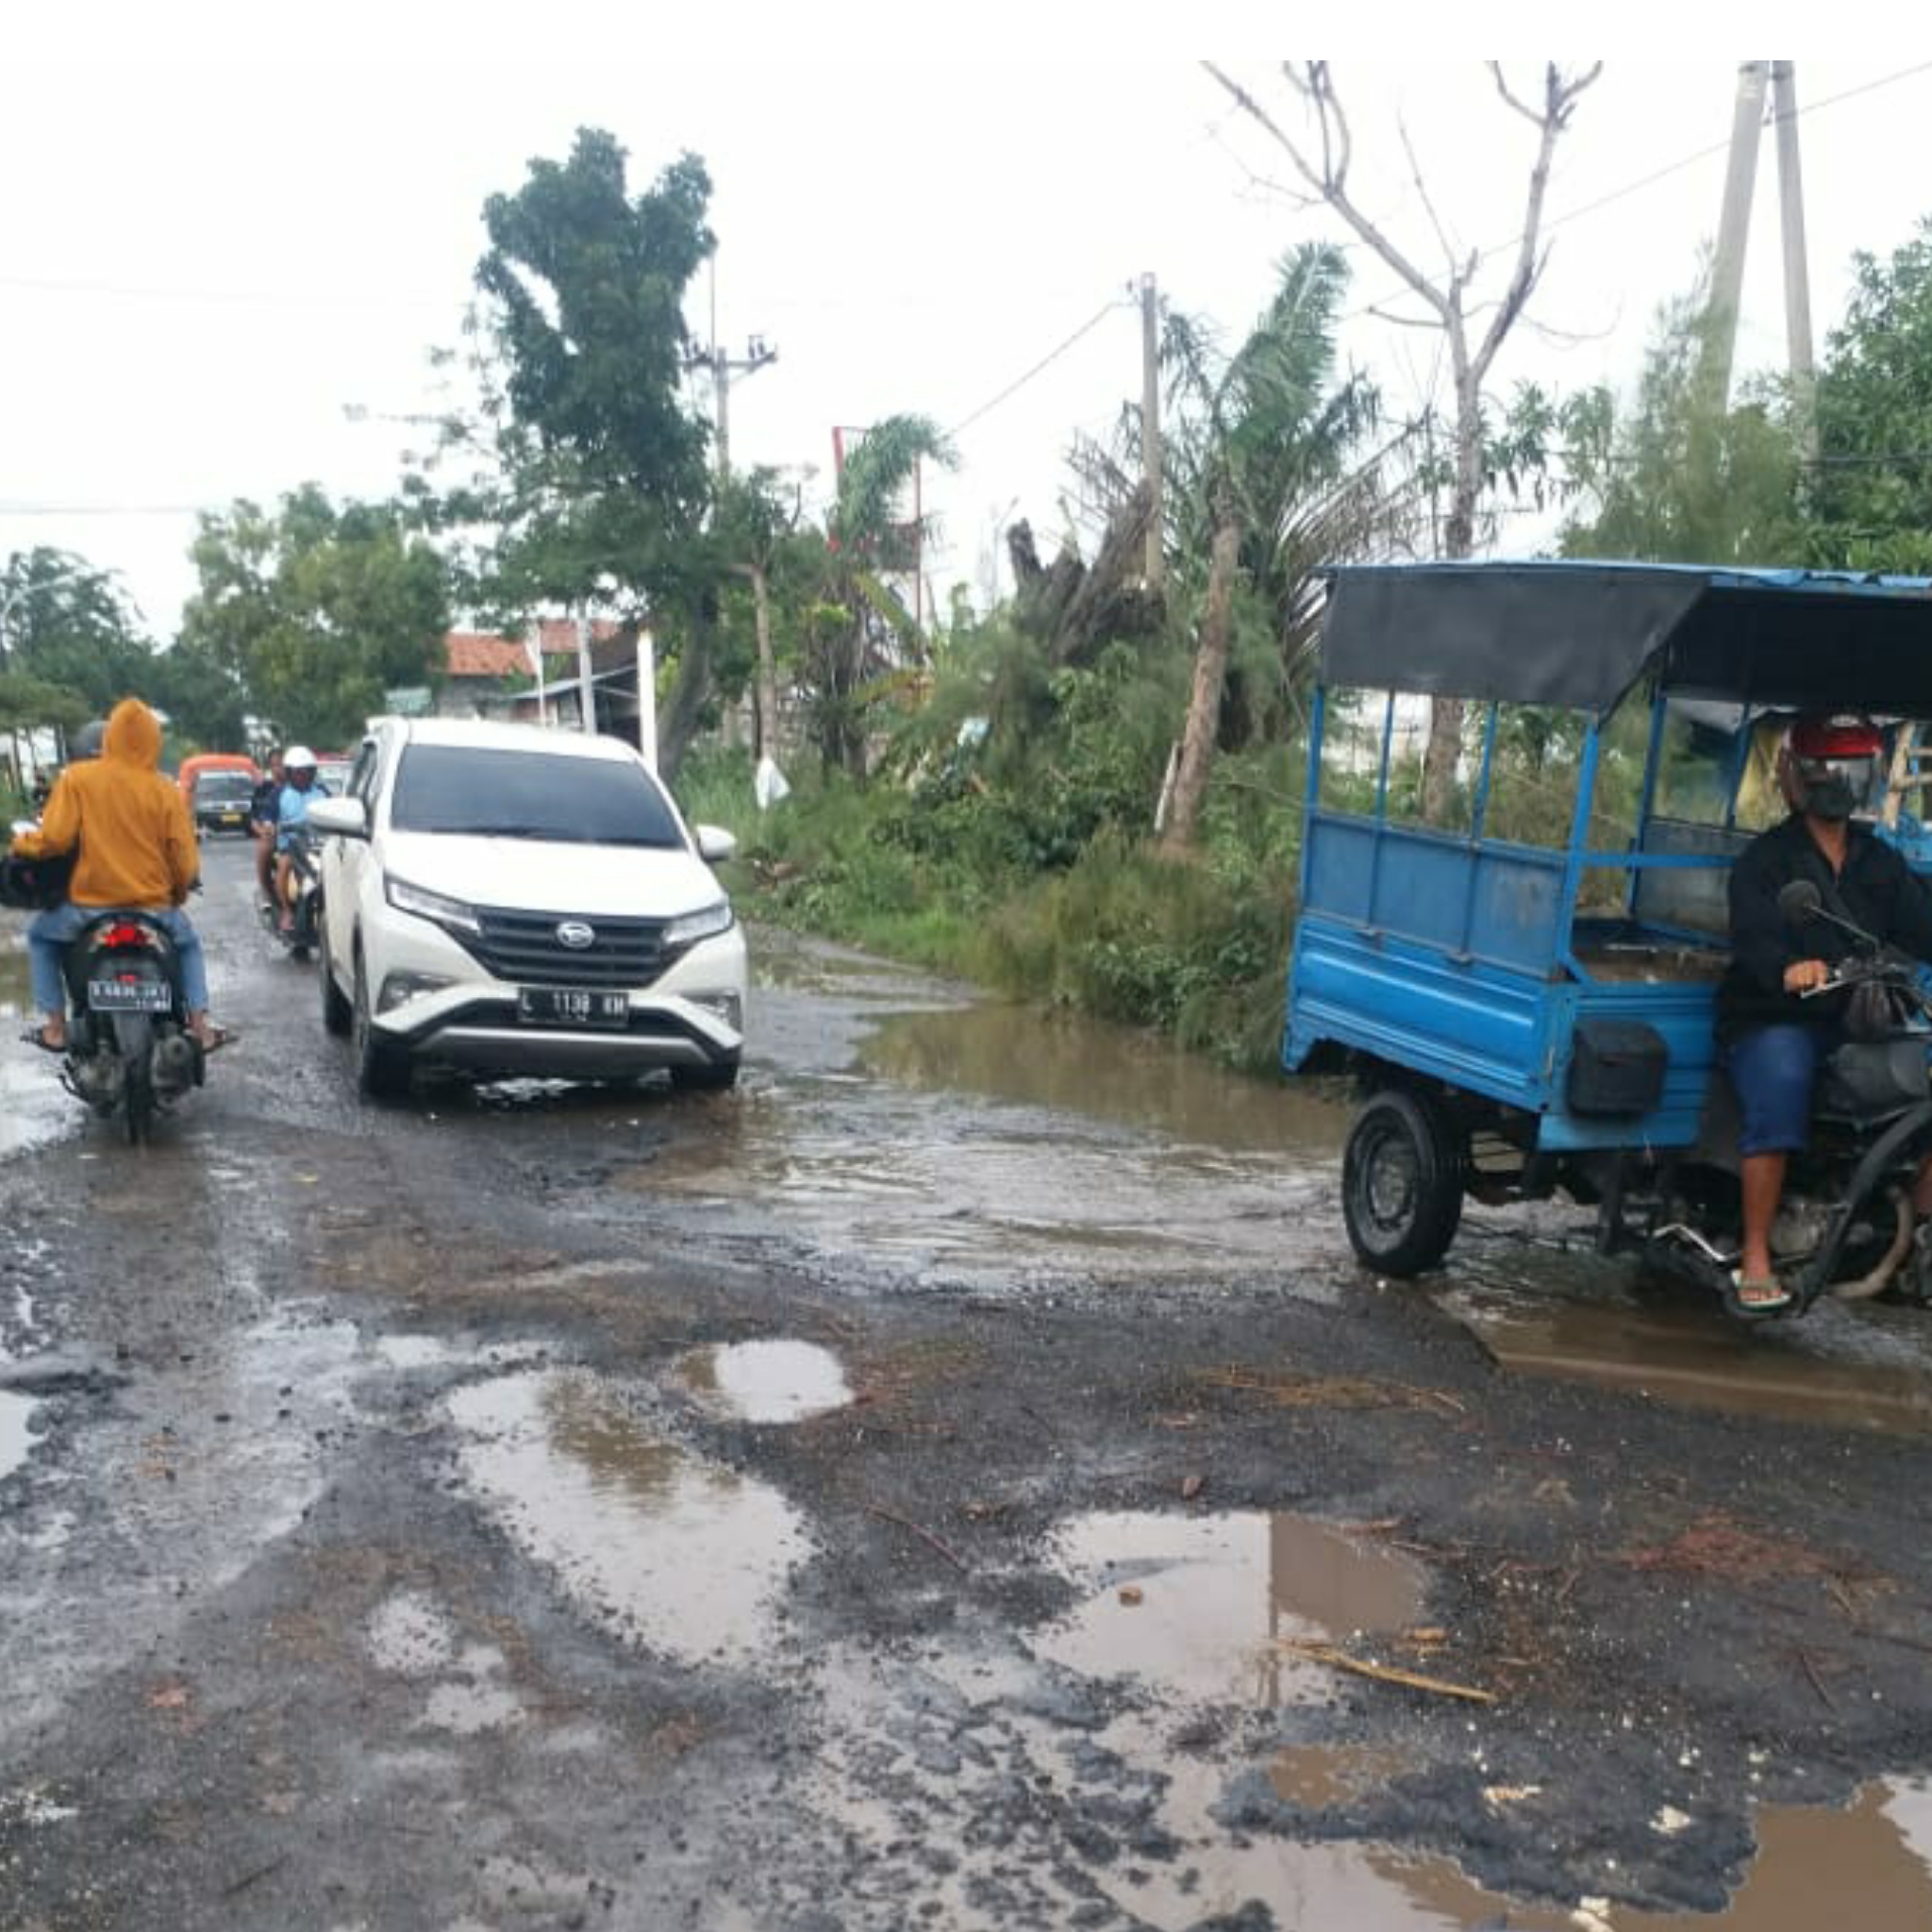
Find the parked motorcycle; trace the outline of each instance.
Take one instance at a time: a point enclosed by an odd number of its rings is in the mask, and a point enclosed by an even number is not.
[[[298,826],[291,832],[287,851],[291,865],[287,903],[288,924],[282,923],[284,908],[271,901],[258,904],[258,912],[265,930],[299,962],[306,962],[318,944],[321,906],[321,874],[317,856],[306,827]]]

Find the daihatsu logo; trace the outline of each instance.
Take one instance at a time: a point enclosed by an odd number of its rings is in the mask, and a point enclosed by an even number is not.
[[[556,925],[556,936],[560,944],[569,949],[579,951],[590,948],[595,941],[595,931],[591,925],[580,921],[564,921]]]

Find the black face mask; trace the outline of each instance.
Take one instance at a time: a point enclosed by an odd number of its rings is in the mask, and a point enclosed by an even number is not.
[[[1808,771],[1801,771],[1804,787],[1804,809],[1807,814],[1831,824],[1848,820],[1861,802],[1870,780],[1869,760],[1854,760],[1850,770],[1835,762],[1822,763]]]

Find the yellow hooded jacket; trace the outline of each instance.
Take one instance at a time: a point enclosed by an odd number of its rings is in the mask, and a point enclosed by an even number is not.
[[[48,796],[40,831],[22,834],[12,847],[18,857],[57,857],[79,847],[68,896],[80,906],[153,908],[181,905],[199,873],[198,848],[185,799],[158,770],[162,733],[154,713],[137,698],[118,703],[108,718],[100,758],[66,767]]]

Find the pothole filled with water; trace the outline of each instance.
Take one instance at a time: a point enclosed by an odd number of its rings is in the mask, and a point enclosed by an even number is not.
[[[1173,1696],[1265,1707],[1319,1700],[1331,1689],[1327,1671],[1280,1647],[1280,1639],[1339,1642],[1357,1632],[1397,1632],[1417,1622],[1428,1582],[1426,1568],[1407,1556],[1309,1517],[1254,1511],[1189,1516],[1147,1512],[1091,1515],[1073,1522],[1055,1540],[1059,1566],[1094,1591],[1074,1612],[1035,1637],[1035,1653],[1088,1675],[1132,1675]]]
[[[758,1424],[791,1424],[849,1405],[853,1396],[838,1357],[819,1346],[798,1341],[765,1340],[702,1348],[679,1361],[679,1377],[705,1406],[738,1420]]]
[[[776,1490],[690,1454],[632,1414],[616,1387],[579,1371],[517,1374],[470,1386],[450,1397],[451,1416],[467,1439],[460,1457],[467,1481],[527,1553],[552,1569],[584,1612],[619,1634],[691,1663],[768,1657],[790,1574],[811,1552],[800,1517]]]
[[[0,1478],[4,1478],[25,1463],[31,1447],[29,1423],[37,1405],[32,1399],[8,1391],[0,1390]]]
[[[0,1156],[24,1151],[57,1137],[71,1105],[58,1083],[58,1062],[52,1058],[25,1047],[0,1054]],[[23,952],[0,948],[0,1026],[9,1038],[32,1013],[27,959]]]
[[[1727,1319],[1716,1307],[1689,1299],[1649,1307],[1616,1298],[1545,1297],[1487,1290],[1461,1290],[1445,1295],[1444,1305],[1502,1368],[1638,1392],[1673,1405],[1891,1434],[1932,1434],[1932,1368],[1925,1337],[1875,1314],[1825,1306],[1785,1335],[1766,1336]],[[1910,1318],[1913,1331],[1925,1322],[1916,1311]]]

